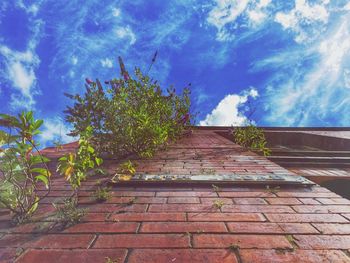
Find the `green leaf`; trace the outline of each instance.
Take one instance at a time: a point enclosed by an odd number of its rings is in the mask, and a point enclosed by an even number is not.
[[[45,185],[47,189],[48,187],[49,182],[47,177],[43,175],[39,175],[35,177],[36,181],[42,181]]]
[[[103,162],[102,158],[99,158],[97,157],[96,156],[95,161],[98,167],[99,166],[103,163]]]
[[[33,173],[37,173],[44,176],[49,177],[51,175],[50,171],[46,170],[48,169],[42,168],[32,168],[30,171]]]
[[[38,206],[40,198],[39,200],[39,197],[35,197],[35,201],[34,203],[28,211],[27,214],[33,214],[36,210]]]

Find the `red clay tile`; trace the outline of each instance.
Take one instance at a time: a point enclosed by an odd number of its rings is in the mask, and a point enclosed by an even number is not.
[[[179,204],[193,203],[193,204],[197,203],[201,203],[200,202],[198,197],[169,197],[167,202],[170,204],[170,203]]]
[[[350,235],[350,224],[332,224],[326,223],[324,224],[312,224],[323,234],[339,234],[343,235],[346,234]]]

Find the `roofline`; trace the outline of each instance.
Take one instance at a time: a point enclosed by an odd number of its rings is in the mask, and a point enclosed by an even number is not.
[[[282,127],[274,126],[276,127],[264,126],[259,126],[259,128],[261,128],[265,130],[269,130],[274,131],[274,130],[287,131],[350,131],[350,127]],[[206,130],[215,130],[224,131],[229,129],[241,127],[246,127],[244,126],[190,126],[195,129]]]

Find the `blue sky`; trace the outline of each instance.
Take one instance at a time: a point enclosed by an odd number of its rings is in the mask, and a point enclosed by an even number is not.
[[[115,1],[109,0],[73,0],[67,1],[45,0],[2,0],[0,6],[0,112],[15,113],[25,109],[35,110],[37,117],[45,120],[41,139],[44,144],[61,134],[65,142],[70,138],[64,134],[69,131],[62,112],[70,102],[62,93],[83,93],[85,77],[107,79],[119,75],[116,56],[122,56],[130,72],[136,66],[146,69],[157,49],[159,58],[149,74],[158,80],[165,89],[172,84],[180,90],[188,84],[192,84],[193,109],[198,112],[197,123],[201,125],[241,125],[246,122],[249,107],[256,109],[252,118],[259,126],[350,126],[350,2],[339,0],[223,0],[201,1],[182,0],[176,1],[152,0]]]

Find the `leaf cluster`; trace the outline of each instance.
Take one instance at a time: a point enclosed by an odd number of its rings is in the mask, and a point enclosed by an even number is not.
[[[86,92],[82,95],[75,95],[65,94],[75,102],[73,106],[66,109],[66,120],[72,124],[73,128],[72,134],[77,135],[83,131],[89,126],[92,127],[93,133],[94,143],[98,151],[112,154],[116,157],[124,157],[131,154],[135,154],[141,157],[151,157],[158,148],[166,145],[168,141],[174,140],[183,133],[185,127],[190,124],[190,93],[188,88],[184,89],[181,95],[177,95],[174,88],[168,89],[166,95],[156,81],[145,75],[137,67],[132,78],[126,70],[122,60],[119,58],[121,73],[121,77],[104,82],[108,86],[104,88],[98,79],[94,82],[89,80],[86,85]]]
[[[51,160],[41,155],[38,149],[39,144],[34,139],[35,135],[40,133],[39,129],[44,121],[34,119],[33,112],[28,112],[23,112],[17,116],[5,114],[0,114],[0,124],[3,128],[0,132],[0,206],[7,208],[13,213],[13,222],[17,224],[29,220],[36,210],[40,201],[47,196],[50,190],[50,180],[51,174],[46,164]],[[44,190],[39,197],[37,189]],[[45,186],[45,188],[40,188],[40,186]]]
[[[74,153],[69,153],[59,159],[58,162],[57,170],[60,174],[64,175],[65,179],[71,184],[72,188],[76,190],[81,185],[81,181],[85,180],[89,171],[102,164],[103,160],[99,158],[94,148],[90,142],[93,132],[92,127],[88,126],[85,130],[81,132],[80,136],[78,150]]]
[[[233,133],[234,141],[238,144],[246,148],[251,149],[251,150],[260,152],[265,156],[269,156],[271,152],[271,150],[266,146],[267,142],[264,134],[263,129],[257,127],[251,124],[247,125],[249,126],[243,127],[239,127],[235,129]]]

